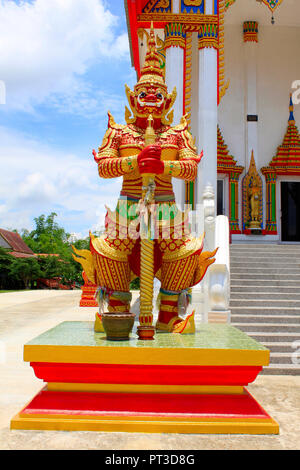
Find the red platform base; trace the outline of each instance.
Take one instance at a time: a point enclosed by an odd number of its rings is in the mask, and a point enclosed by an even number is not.
[[[49,391],[45,388],[15,417],[12,423],[14,429],[62,430],[66,431],[77,430],[115,432],[121,431],[132,432],[168,432],[191,433],[228,433],[267,434],[278,433],[278,425],[245,389],[242,395],[173,394],[123,393],[59,392]]]
[[[153,341],[139,341],[134,332],[128,341],[116,344],[107,340],[103,333],[95,334],[93,322],[64,322],[24,346],[24,360],[30,363],[37,377],[48,385],[11,421],[11,429],[159,433],[278,434],[279,426],[246,390],[248,384],[253,383],[263,367],[269,364],[269,351],[244,333],[228,325],[202,325],[195,335],[156,334]]]

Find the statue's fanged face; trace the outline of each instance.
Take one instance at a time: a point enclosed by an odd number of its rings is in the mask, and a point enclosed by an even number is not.
[[[137,89],[135,94],[136,96],[136,108],[139,114],[146,114],[144,115],[154,114],[157,116],[161,116],[164,110],[166,101],[166,92],[160,87],[153,85],[148,86],[142,86]]]
[[[134,92],[127,88],[126,87],[127,96],[132,113],[135,117],[146,118],[151,114],[154,119],[164,120],[165,116],[170,110],[176,98],[176,91],[174,90],[172,94],[168,94],[166,87],[153,83],[151,84],[137,84],[134,89]]]

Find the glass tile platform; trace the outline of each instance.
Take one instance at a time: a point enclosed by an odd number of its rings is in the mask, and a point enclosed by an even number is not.
[[[126,432],[215,433],[272,434],[280,432],[278,425],[247,391],[245,387],[254,381],[264,366],[269,364],[269,350],[243,332],[229,325],[201,324],[195,334],[188,335],[156,333],[154,341],[140,341],[136,334],[136,324],[129,340],[118,342],[107,340],[104,333],[94,333],[94,322],[63,322],[24,345],[24,360],[30,363],[37,377],[45,382],[45,386],[11,422],[11,429],[31,429],[44,430]]]

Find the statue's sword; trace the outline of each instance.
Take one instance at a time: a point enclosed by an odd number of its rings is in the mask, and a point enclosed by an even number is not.
[[[154,202],[155,182],[155,175],[146,173],[142,177],[142,195],[140,219],[141,256],[140,261],[140,313],[139,320],[140,324],[138,330],[139,339],[153,339],[155,332],[153,325],[153,298],[154,274],[154,241],[151,232],[151,206]],[[145,133],[145,146],[154,144],[156,140],[156,136],[153,126],[153,118],[151,114],[148,119],[148,126]]]

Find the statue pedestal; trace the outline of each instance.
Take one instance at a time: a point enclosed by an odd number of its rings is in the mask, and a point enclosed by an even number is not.
[[[64,322],[25,345],[23,359],[31,364],[37,377],[44,380],[46,384],[42,390],[11,422],[11,429],[80,431],[178,433],[277,434],[280,427],[244,388],[254,381],[264,366],[269,364],[269,351],[241,331],[227,325],[216,325],[202,324],[195,335],[183,335],[157,333],[153,342],[139,341],[134,331],[129,341],[118,343],[107,341],[104,334],[94,334],[92,322]]]
[[[84,285],[81,287],[82,293],[80,301],[80,307],[98,307],[98,303],[95,298],[95,294],[97,289],[97,286],[91,283],[88,279],[84,271],[82,274],[84,281]]]

